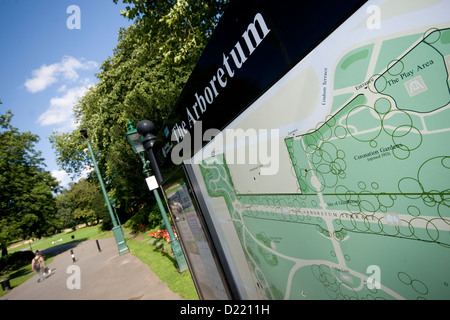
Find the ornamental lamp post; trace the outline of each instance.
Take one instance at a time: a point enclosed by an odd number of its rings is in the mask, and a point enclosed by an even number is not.
[[[143,172],[146,177],[146,181],[150,191],[153,191],[156,200],[169,235],[172,251],[177,264],[177,269],[180,274],[187,269],[187,263],[180,244],[173,231],[165,209],[157,189],[162,181],[162,177],[155,159],[152,148],[156,137],[150,133],[154,130],[154,126],[152,122],[148,120],[143,120],[138,123],[137,129],[133,126],[132,122],[128,120],[127,124],[128,130],[126,133],[127,140],[134,152],[139,155],[143,164]],[[146,151],[150,161],[145,159],[145,155]],[[151,175],[153,170],[155,175]]]
[[[93,150],[88,138],[87,130],[80,130],[81,135],[85,138],[88,146],[89,153],[94,165],[95,171],[97,175],[103,195],[105,199],[110,216],[113,226],[112,230],[114,235],[117,246],[118,247],[119,255],[122,255],[129,252],[129,249],[126,243],[124,234],[120,224],[120,221],[113,210],[110,200],[106,191],[105,185],[98,166]]]

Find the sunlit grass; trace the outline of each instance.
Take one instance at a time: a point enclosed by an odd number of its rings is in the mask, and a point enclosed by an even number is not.
[[[8,250],[8,253],[12,253],[16,251],[23,250],[33,250],[31,251],[41,250],[55,246],[73,241],[96,239],[106,238],[113,235],[111,231],[107,231],[103,232],[99,230],[98,226],[93,226],[91,227],[87,227],[81,228],[75,231],[71,231],[64,233],[57,234],[51,237],[42,239],[36,240],[31,243],[21,245],[12,249]],[[74,237],[72,240],[72,236]]]
[[[151,245],[146,242],[140,242],[134,239],[127,239],[127,244],[130,249],[132,254],[136,255],[140,260],[147,264],[150,268],[163,282],[167,283],[168,287],[174,292],[178,293],[183,299],[190,300],[198,300],[199,298],[189,271],[187,270],[180,274],[177,270],[175,261],[173,257],[159,248]]]
[[[140,242],[131,238],[127,238],[127,244],[133,254],[150,267],[150,268],[163,282],[167,283],[168,287],[174,292],[179,294],[183,299],[190,300],[199,300],[191,275],[187,269],[181,274],[178,273],[175,262],[172,256],[165,252],[159,247],[152,245],[148,242]],[[8,251],[11,253],[23,249],[37,250],[41,250],[73,241],[91,240],[105,238],[113,236],[112,232],[103,232],[99,231],[98,226],[87,227],[65,233],[58,234],[49,238],[37,240],[30,244],[24,244]],[[29,264],[6,275],[10,277],[10,282],[11,288],[16,287],[26,281],[34,275],[31,269],[31,260]],[[52,261],[53,257],[47,257],[46,263],[48,264]],[[0,289],[0,297],[7,293]]]

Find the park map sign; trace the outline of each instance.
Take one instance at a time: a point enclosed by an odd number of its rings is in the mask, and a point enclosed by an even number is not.
[[[242,299],[450,299],[450,62],[450,2],[434,0],[412,1],[368,1],[292,67],[225,128],[184,164],[192,168],[190,180],[198,185],[197,197],[204,201],[203,215],[208,215],[227,261],[229,271]],[[262,44],[266,40],[261,36],[277,31],[266,20],[260,31]],[[268,145],[264,153],[271,158],[256,158],[250,162],[252,152],[260,152],[263,144]],[[226,139],[226,131],[240,130],[233,143]],[[238,161],[239,149],[247,152],[247,161]],[[298,41],[302,41],[302,34],[308,30],[298,30]]]

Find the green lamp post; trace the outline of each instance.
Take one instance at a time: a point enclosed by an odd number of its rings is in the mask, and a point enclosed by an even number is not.
[[[152,149],[154,141],[156,137],[150,133],[155,128],[152,122],[147,120],[143,120],[138,123],[137,130],[129,120],[127,124],[129,130],[126,133],[127,140],[135,153],[139,155],[143,164],[143,171],[146,177],[146,181],[149,188],[153,193],[155,197],[170,238],[170,242],[174,257],[177,263],[177,268],[180,273],[187,269],[187,263],[180,244],[174,234],[167,214],[159,194],[157,190],[162,180],[162,177],[154,157]],[[146,150],[150,161],[145,159],[145,154]],[[151,165],[156,176],[156,177],[152,175]]]
[[[101,188],[111,219],[113,226],[112,230],[114,235],[117,246],[118,247],[119,255],[122,255],[129,252],[129,249],[126,243],[124,234],[120,224],[120,221],[116,215],[114,211],[110,200],[107,193],[102,176],[101,175],[93,150],[88,138],[87,131],[85,130],[80,130],[80,132],[86,140],[88,147],[89,153],[94,165],[95,171],[97,175]]]

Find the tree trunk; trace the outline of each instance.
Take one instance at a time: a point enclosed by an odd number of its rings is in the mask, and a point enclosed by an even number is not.
[[[1,251],[1,255],[2,257],[8,254],[8,250],[6,245],[0,244]]]

